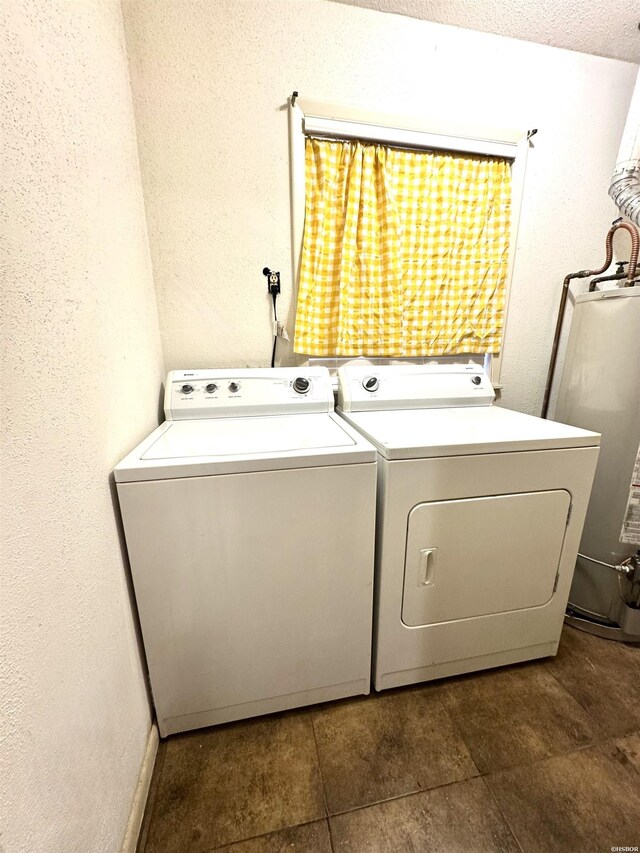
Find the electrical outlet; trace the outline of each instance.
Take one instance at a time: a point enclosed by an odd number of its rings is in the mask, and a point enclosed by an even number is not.
[[[280,272],[271,271],[268,267],[263,268],[263,273],[267,278],[268,292],[272,295],[277,295],[281,293]]]

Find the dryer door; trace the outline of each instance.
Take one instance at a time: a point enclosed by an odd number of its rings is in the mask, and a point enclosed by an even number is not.
[[[554,594],[560,558],[571,502],[570,493],[562,489],[465,499],[427,502],[416,505],[410,512],[408,520],[402,615],[404,625],[415,627],[546,605]]]

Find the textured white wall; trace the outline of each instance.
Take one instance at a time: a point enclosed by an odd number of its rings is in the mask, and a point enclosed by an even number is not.
[[[116,853],[120,848],[150,727],[150,713],[109,479],[112,466],[157,423],[161,359],[120,8],[116,0],[3,0],[1,33],[2,211],[1,373],[2,377],[0,526],[3,546],[0,562],[0,849],[6,853]]]
[[[606,194],[637,70],[634,65],[319,0],[217,0],[123,0],[152,256],[158,299],[166,368],[268,364],[271,346],[269,308],[262,268],[265,264],[283,272],[282,314],[291,295],[288,149],[286,99],[295,88],[305,96],[383,111],[525,129],[539,127],[529,162],[505,352],[503,404],[534,414],[540,409],[559,289],[565,273],[601,262],[604,234],[617,212]]]

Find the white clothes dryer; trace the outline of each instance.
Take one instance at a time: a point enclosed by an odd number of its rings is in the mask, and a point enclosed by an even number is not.
[[[376,451],[363,436],[333,412],[333,394],[327,368],[172,371],[166,380],[164,422],[114,469],[154,700],[161,735],[367,692],[370,681],[376,473]]]
[[[599,434],[496,407],[493,388],[481,367],[470,365],[347,366],[340,368],[338,412],[378,448],[378,496],[374,622],[374,686],[378,690],[556,654],[569,590],[599,449]]]

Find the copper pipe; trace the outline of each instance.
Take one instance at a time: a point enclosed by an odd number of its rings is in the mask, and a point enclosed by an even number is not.
[[[632,246],[626,282],[624,286],[633,286],[640,247],[640,234],[635,225],[624,221],[617,221],[609,230],[606,237],[606,258],[604,264],[597,270],[584,270],[567,275],[564,279],[549,365],[543,401],[541,416],[546,419],[547,415],[556,363],[570,281],[576,278],[584,278],[599,275],[606,271],[611,264],[613,255],[612,243],[614,234],[618,229],[622,228],[628,231],[631,237]]]
[[[626,283],[624,287],[633,286],[633,281],[636,276],[636,270],[638,262],[638,258],[640,247],[640,234],[637,227],[633,224],[625,221],[621,221],[614,224],[608,233],[607,238],[612,243],[613,235],[618,228],[623,228],[629,232],[631,239],[631,252]]]

